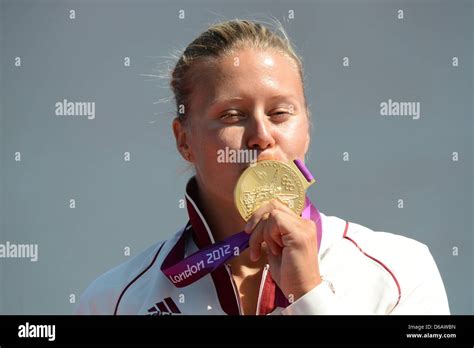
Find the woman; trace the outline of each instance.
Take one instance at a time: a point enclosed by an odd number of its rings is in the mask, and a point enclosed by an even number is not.
[[[186,194],[189,223],[169,240],[158,243],[130,260],[106,273],[93,282],[82,296],[76,310],[78,314],[360,314],[450,314],[443,282],[428,247],[414,240],[388,233],[374,232],[363,226],[320,214],[320,226],[310,219],[303,218],[277,199],[261,204],[246,224],[234,204],[234,189],[240,176],[250,164],[218,160],[218,154],[224,149],[254,151],[258,161],[270,159],[285,162],[296,160],[304,161],[310,142],[310,116],[304,92],[302,63],[293,50],[283,31],[281,36],[254,22],[237,20],[213,25],[189,45],[177,63],[172,74],[171,86],[175,96],[178,114],[172,125],[179,153],[195,168],[195,176],[187,183]],[[250,235],[250,247],[204,277],[184,287],[178,287],[164,274],[163,269],[173,265],[195,252],[227,238],[242,230]],[[318,243],[318,232],[323,238]]]

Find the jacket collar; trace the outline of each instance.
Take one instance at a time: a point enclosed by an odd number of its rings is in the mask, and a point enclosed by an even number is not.
[[[185,195],[186,199],[186,205],[190,223],[192,226],[192,232],[193,239],[195,243],[199,249],[215,243],[215,241],[211,231],[203,215],[198,206],[198,190],[196,178],[192,177],[188,182],[186,186],[186,191]]]
[[[198,206],[198,188],[196,178],[192,177],[188,182],[186,186],[186,194],[185,192],[187,212],[188,211],[190,229],[194,243],[200,249],[215,243],[215,241],[211,231],[203,215]],[[225,312],[230,315],[240,315],[238,295],[235,290],[231,279],[231,275],[224,264],[212,272],[211,275],[218,297],[220,305]]]

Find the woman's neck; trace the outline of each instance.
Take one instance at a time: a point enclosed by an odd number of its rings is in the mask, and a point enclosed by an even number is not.
[[[221,198],[199,188],[198,191],[198,202],[200,210],[203,212],[205,219],[211,230],[215,241],[221,241],[230,236],[243,230],[246,222],[244,221],[235,207],[234,203],[222,200]]]

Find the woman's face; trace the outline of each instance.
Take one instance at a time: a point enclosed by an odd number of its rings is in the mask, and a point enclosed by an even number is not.
[[[309,145],[309,122],[306,112],[303,88],[296,64],[291,59],[276,51],[262,51],[251,49],[240,49],[231,56],[223,57],[212,63],[201,63],[194,81],[190,104],[190,113],[188,121],[184,126],[175,120],[173,126],[179,149],[189,154],[188,158],[194,165],[200,189],[227,202],[233,202],[233,190],[240,175],[251,163],[232,163],[240,159],[222,156],[237,150],[255,150],[259,160],[274,159],[286,162],[295,159],[303,160]]]

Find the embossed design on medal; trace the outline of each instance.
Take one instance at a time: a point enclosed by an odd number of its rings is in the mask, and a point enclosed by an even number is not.
[[[289,166],[285,163],[273,160],[266,160],[258,162],[255,166],[247,168],[242,174],[235,189],[235,201],[237,208],[246,222],[252,214],[261,204],[274,198],[277,198],[298,214],[303,210],[305,198],[305,190],[296,172]]]

